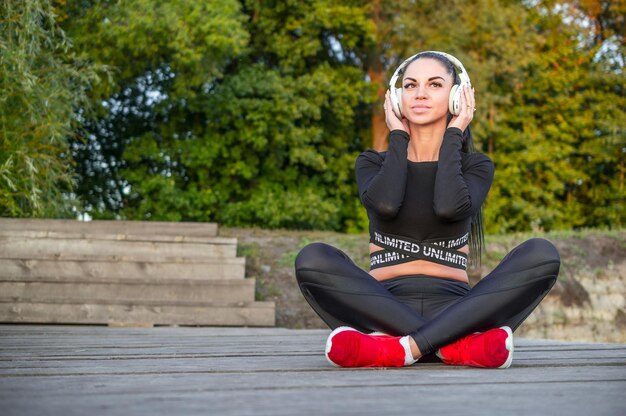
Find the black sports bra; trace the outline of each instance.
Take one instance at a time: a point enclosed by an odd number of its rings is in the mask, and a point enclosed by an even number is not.
[[[480,153],[462,153],[462,131],[456,128],[447,128],[437,162],[413,162],[406,160],[409,137],[404,131],[395,130],[390,133],[388,151],[380,153],[370,150],[363,152],[357,159],[355,168],[359,193],[369,217],[370,242],[383,248],[371,254],[371,269],[421,259],[462,269],[467,268],[467,255],[457,250],[467,244],[472,217],[478,212],[489,190],[494,174],[493,162],[485,155]]]

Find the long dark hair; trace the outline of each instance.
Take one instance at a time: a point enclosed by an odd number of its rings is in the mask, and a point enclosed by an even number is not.
[[[470,249],[470,261],[475,267],[480,267],[483,248],[484,246],[484,224],[483,207],[481,206],[477,213],[472,217],[469,241]],[[448,74],[453,76],[455,84],[461,84],[455,67],[449,59],[443,55],[431,51],[423,52],[417,55],[404,66],[404,71],[412,63],[419,59],[426,58],[433,59],[441,63],[446,69]],[[477,152],[474,145],[470,126],[468,126],[463,133],[463,138],[462,151],[469,154]],[[450,112],[448,114],[446,126],[449,124],[453,116]]]

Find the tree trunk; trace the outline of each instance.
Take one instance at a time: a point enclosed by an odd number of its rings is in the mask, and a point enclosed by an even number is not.
[[[385,86],[385,75],[381,59],[380,41],[381,9],[380,0],[374,0],[372,6],[372,20],[376,28],[377,35],[376,38],[376,45],[372,48],[369,59],[368,75],[372,84],[376,87],[376,95],[377,99],[373,107],[371,123],[372,127],[372,148],[377,151],[382,151],[387,149],[387,136],[388,130],[385,121],[385,116],[383,107],[386,89]]]
[[[387,139],[388,130],[385,121],[385,116],[383,107],[385,94],[386,88],[385,90],[384,74],[381,69],[379,72],[374,69],[370,68],[368,74],[373,85],[376,85],[377,91],[377,100],[373,107],[372,116],[372,148],[377,151],[382,151],[387,149]]]

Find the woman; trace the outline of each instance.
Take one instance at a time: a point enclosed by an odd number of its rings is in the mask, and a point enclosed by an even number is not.
[[[492,272],[471,289],[466,270],[470,245],[478,258],[482,247],[481,206],[489,190],[493,176],[493,164],[486,155],[472,152],[472,140],[469,126],[475,110],[474,93],[465,69],[457,59],[445,53],[430,51],[412,56],[396,70],[384,103],[387,125],[390,131],[388,151],[380,153],[370,150],[361,154],[356,161],[356,174],[359,193],[369,218],[371,268],[369,273],[359,268],[340,250],[322,243],[313,243],[303,248],[296,260],[296,275],[301,291],[314,310],[333,330],[327,341],[326,356],[331,363],[345,367],[405,366],[435,354],[446,364],[496,368],[506,368],[511,365],[513,349],[512,333],[541,301],[556,281],[560,264],[558,253],[552,244],[542,239],[530,239],[512,250]],[[402,89],[395,90],[395,80],[402,75]]]

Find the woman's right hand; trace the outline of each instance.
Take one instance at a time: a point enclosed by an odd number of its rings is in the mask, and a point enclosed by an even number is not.
[[[468,85],[464,85],[462,91],[460,99],[460,113],[452,118],[447,127],[454,127],[458,128],[463,132],[471,122],[473,118],[474,112],[476,111],[474,89]]]
[[[410,134],[409,129],[409,124],[406,118],[399,119],[393,110],[390,95],[391,94],[388,89],[385,96],[384,108],[386,125],[390,131],[396,130],[400,130],[404,131],[408,134]]]

